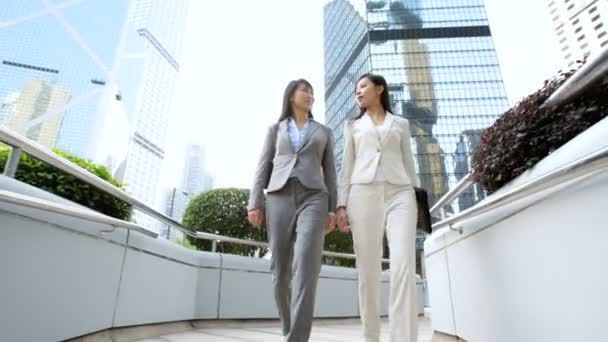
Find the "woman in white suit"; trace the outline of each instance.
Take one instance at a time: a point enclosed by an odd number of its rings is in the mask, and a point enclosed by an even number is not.
[[[386,230],[390,253],[390,271],[389,327],[391,342],[417,342],[417,314],[415,310],[415,245],[417,209],[414,187],[420,184],[416,174],[410,140],[410,129],[408,120],[391,114],[387,82],[381,75],[365,74],[359,79],[356,89],[356,98],[361,110],[356,118],[347,122],[344,128],[344,149],[341,180],[338,189],[338,226],[343,232],[352,231],[359,279],[359,303],[365,342],[380,342],[380,315],[378,309],[380,296],[381,264],[384,231]]]

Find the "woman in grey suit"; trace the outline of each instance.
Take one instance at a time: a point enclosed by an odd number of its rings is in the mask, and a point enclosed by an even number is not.
[[[410,128],[408,120],[391,114],[387,82],[381,75],[365,74],[359,79],[356,90],[356,98],[361,110],[359,116],[346,123],[344,130],[344,153],[341,179],[338,194],[338,225],[342,231],[352,230],[359,280],[359,303],[365,342],[380,342],[380,316],[378,310],[381,274],[382,241],[386,230],[390,253],[390,279],[389,326],[391,342],[417,342],[417,317],[415,309],[415,242],[417,209],[414,186],[419,186],[410,141]]]
[[[307,80],[299,79],[289,83],[285,90],[281,115],[278,122],[270,126],[267,133],[251,191],[248,207],[248,222],[257,227],[261,227],[265,213],[271,253],[271,270],[273,274],[274,295],[285,338],[289,342],[308,342],[312,325],[316,288],[321,266],[321,259],[325,234],[335,227],[335,211],[337,196],[333,136],[330,129],[313,120],[311,109],[314,101],[313,88]],[[265,202],[263,189],[268,189]]]

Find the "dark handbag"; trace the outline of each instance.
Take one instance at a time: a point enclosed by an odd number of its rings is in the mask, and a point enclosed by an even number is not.
[[[427,192],[423,188],[414,187],[416,197],[417,207],[417,230],[421,230],[425,232],[430,234],[432,231],[432,225],[429,205]]]

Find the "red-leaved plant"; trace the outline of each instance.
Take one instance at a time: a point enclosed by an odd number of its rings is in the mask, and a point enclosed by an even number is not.
[[[561,72],[554,78],[545,82],[544,87],[533,94],[528,96],[506,112],[491,126],[483,132],[479,146],[475,152],[472,161],[473,179],[481,184],[490,193],[494,192],[533,166],[545,157],[585,130],[608,115],[608,78],[587,89],[584,94],[566,104],[551,108],[540,108],[553,92],[572,76],[576,70],[571,70],[567,72]],[[579,62],[579,68],[585,63]]]

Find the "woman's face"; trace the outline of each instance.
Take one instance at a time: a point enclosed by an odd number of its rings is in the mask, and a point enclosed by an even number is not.
[[[366,109],[379,104],[380,102],[380,96],[383,90],[384,90],[382,86],[376,86],[372,81],[365,77],[358,82],[356,89],[356,98],[358,103],[360,107]]]
[[[314,97],[313,90],[305,84],[300,84],[296,89],[292,98],[292,104],[294,109],[298,109],[303,111],[310,112],[312,108],[314,101]]]

